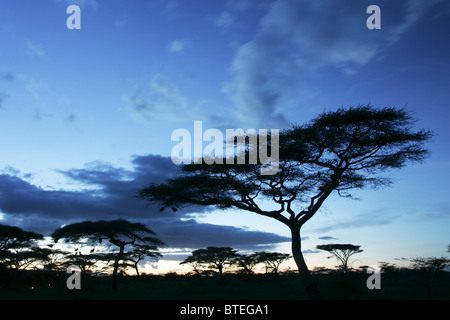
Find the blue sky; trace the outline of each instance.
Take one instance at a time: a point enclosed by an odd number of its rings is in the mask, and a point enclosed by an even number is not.
[[[391,173],[397,182],[389,189],[360,191],[358,201],[330,197],[321,212],[310,221],[304,231],[304,248],[309,266],[330,264],[325,253],[315,253],[316,244],[335,242],[359,244],[363,250],[357,263],[369,265],[402,257],[443,256],[450,241],[449,161],[450,71],[450,2],[435,0],[368,1],[162,0],[72,0],[2,0],[0,6],[0,212],[1,222],[46,233],[70,221],[122,218],[143,221],[173,248],[180,248],[180,253],[208,245],[229,245],[243,250],[265,248],[288,252],[288,230],[266,218],[240,212],[189,212],[174,214],[162,213],[133,198],[137,189],[171,176],[176,170],[170,160],[170,152],[176,143],[170,140],[171,134],[177,128],[193,129],[194,120],[202,120],[204,128],[252,128],[281,129],[292,123],[304,123],[322,111],[360,104],[406,107],[420,119],[416,126],[432,129],[438,134],[429,146],[432,156],[424,163]],[[66,8],[73,3],[81,8],[81,30],[68,30]],[[368,30],[366,8],[374,3],[381,8],[381,30]]]

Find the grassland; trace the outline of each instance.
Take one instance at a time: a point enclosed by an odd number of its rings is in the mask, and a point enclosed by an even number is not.
[[[3,274],[0,278],[0,300],[7,300],[189,300],[298,300],[309,299],[298,275],[294,273],[288,274],[274,275],[259,274],[251,275],[227,274],[222,277],[216,276],[191,276],[171,274],[163,275],[123,276],[119,278],[117,291],[111,289],[112,279],[108,276],[97,276],[81,275],[81,290],[67,290],[66,281],[68,274],[55,272],[33,271],[25,271],[18,274]],[[346,274],[334,272],[327,274],[318,274],[314,275],[318,285],[326,299],[359,300],[450,300],[450,272],[444,272],[430,275],[418,272],[408,272],[392,274],[381,274],[381,289],[375,289],[369,290],[365,284],[369,274],[358,272]]]

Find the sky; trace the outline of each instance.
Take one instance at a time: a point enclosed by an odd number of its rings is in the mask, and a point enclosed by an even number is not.
[[[355,256],[354,265],[376,265],[382,261],[400,263],[397,259],[448,255],[450,216],[450,151],[448,141],[450,137],[450,2],[444,0],[350,1],[228,0],[1,0],[0,10],[0,222],[47,235],[64,224],[88,220],[125,219],[144,223],[169,245],[161,251],[165,256],[150,268],[150,272],[183,270],[177,263],[193,250],[210,246],[230,246],[243,252],[270,250],[289,253],[289,230],[281,223],[247,212],[195,208],[178,212],[161,211],[134,197],[139,189],[174,176],[179,168],[169,158],[176,143],[170,139],[175,129],[183,128],[193,132],[194,121],[202,121],[203,129],[283,129],[294,123],[303,124],[323,111],[369,103],[379,107],[406,107],[418,118],[417,127],[431,129],[437,134],[428,146],[432,154],[424,163],[389,172],[395,182],[389,189],[356,191],[357,201],[331,196],[319,212],[303,228],[303,249],[308,267],[334,265],[327,253],[316,250],[315,245],[329,243],[349,243],[361,246],[364,251]],[[380,29],[369,29],[365,23],[372,13],[365,12],[370,4],[380,7]],[[69,29],[66,24],[73,12],[65,12],[70,4],[80,7],[80,29]],[[291,260],[281,266],[296,269]]]

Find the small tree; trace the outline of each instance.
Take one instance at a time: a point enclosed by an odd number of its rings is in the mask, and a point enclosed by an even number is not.
[[[429,257],[427,258],[417,258],[411,259],[413,269],[420,272],[423,276],[424,280],[424,284],[427,290],[428,298],[431,299],[436,282],[436,280],[439,276],[450,264],[450,259],[442,257],[439,258],[435,257]]]
[[[114,291],[117,287],[117,274],[120,261],[129,254],[125,250],[127,246],[133,246],[147,244],[154,246],[159,246],[166,245],[162,241],[155,237],[155,233],[151,230],[141,223],[132,223],[122,219],[108,221],[98,221],[94,222],[88,221],[68,225],[54,231],[52,237],[55,242],[63,238],[70,242],[76,242],[82,239],[88,239],[94,245],[97,243],[101,244],[103,240],[107,240],[112,244],[118,247],[119,251],[115,252],[115,256],[113,274],[113,283],[112,288]]]
[[[234,260],[234,264],[241,268],[242,272],[249,275],[254,273],[254,269],[256,265],[260,262],[258,258],[259,258],[258,254],[256,253],[252,253],[254,254],[246,255],[238,255]]]
[[[286,254],[274,252],[270,252],[262,251],[263,252],[258,252],[256,253],[258,262],[263,263],[264,263],[266,271],[267,274],[271,268],[271,272],[275,274],[278,274],[278,270],[281,263],[291,258],[291,254]]]
[[[67,254],[64,263],[61,264],[66,268],[73,265],[78,267],[83,275],[88,274],[86,273],[91,272],[96,268],[96,264],[100,261],[105,261],[105,255],[101,254],[93,254],[95,253],[83,254],[79,251],[72,254]]]
[[[325,245],[317,245],[316,248],[322,250],[332,253],[330,254],[338,259],[340,263],[340,268],[345,272],[343,273],[348,273],[348,261],[351,256],[358,253],[364,251],[360,249],[360,246],[348,244],[327,244]]]
[[[7,265],[11,268],[16,269],[23,269],[28,267],[36,261],[42,258],[42,251],[36,245],[36,241],[43,240],[43,235],[33,232],[25,231],[18,227],[5,225],[0,224],[0,264]]]
[[[184,264],[188,264],[192,267],[195,274],[199,275],[200,273],[201,262],[199,261],[197,256],[193,253],[192,255],[187,257],[186,259],[181,262],[180,261],[180,265]]]
[[[158,248],[153,245],[141,244],[143,245],[137,245],[130,251],[125,255],[124,260],[128,262],[128,266],[131,266],[135,270],[138,277],[140,276],[139,269],[139,263],[145,259],[150,258],[157,261],[159,257],[162,257],[161,253],[158,252]]]
[[[190,265],[197,263],[201,265],[207,264],[209,268],[217,269],[221,277],[223,274],[223,270],[224,266],[232,264],[234,260],[237,256],[237,251],[229,247],[208,247],[205,249],[198,249],[193,251],[191,256],[190,256],[179,264],[189,263]]]

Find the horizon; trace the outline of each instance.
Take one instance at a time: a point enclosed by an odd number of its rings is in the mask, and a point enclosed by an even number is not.
[[[388,1],[314,1],[228,1],[126,1],[72,0],[24,1],[5,0],[0,2],[0,35],[2,39],[0,80],[0,224],[12,225],[46,235],[65,224],[89,220],[111,220],[119,218],[146,224],[174,252],[183,253],[208,246],[231,247],[242,252],[263,250],[290,253],[290,231],[272,219],[241,211],[190,207],[177,212],[162,211],[134,197],[139,189],[174,176],[178,169],[170,156],[177,142],[170,138],[176,130],[186,128],[194,138],[194,121],[202,121],[203,132],[212,129],[225,135],[226,129],[282,129],[307,122],[323,111],[369,103],[378,107],[404,107],[418,118],[415,128],[431,129],[438,134],[426,146],[432,153],[424,162],[388,172],[395,184],[379,190],[359,190],[353,193],[359,200],[329,196],[321,209],[302,229],[302,248],[308,268],[336,265],[327,252],[316,250],[316,244],[349,243],[361,246],[362,252],[355,256],[353,265],[377,265],[383,261],[398,264],[399,258],[445,256],[450,242],[450,200],[447,194],[450,189],[450,104],[450,3],[442,0],[422,2],[418,0]],[[368,5],[378,5],[381,9],[381,29],[369,29],[366,24]],[[81,17],[80,29],[70,29],[66,26],[69,5],[79,5]],[[177,270],[168,253],[148,270]],[[292,259],[281,266],[296,269]],[[192,154],[199,156],[194,140]]]

